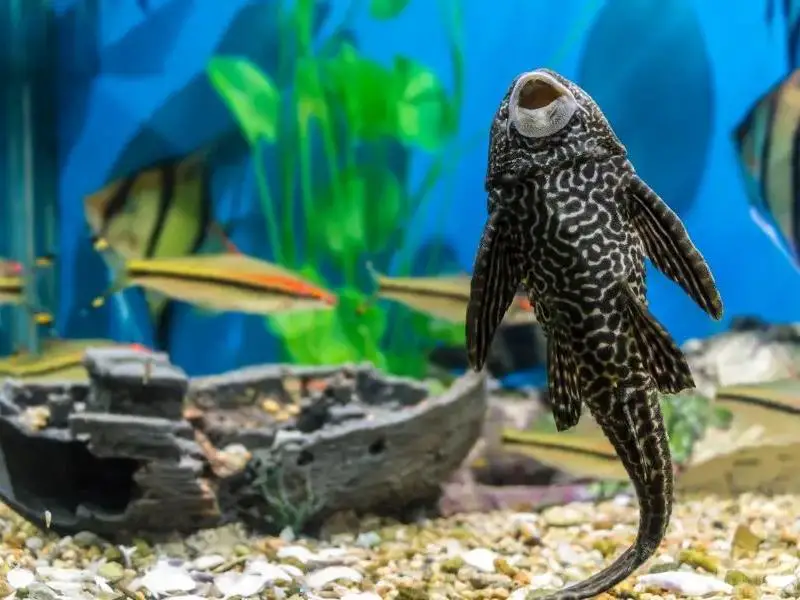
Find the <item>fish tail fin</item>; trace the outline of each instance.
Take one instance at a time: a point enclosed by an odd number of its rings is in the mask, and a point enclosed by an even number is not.
[[[630,320],[630,331],[634,338],[645,365],[653,379],[659,391],[672,394],[696,387],[691,371],[684,355],[671,336],[635,295],[628,284],[620,280],[620,286],[625,296],[626,310]]]
[[[578,600],[592,598],[607,591],[627,578],[656,552],[666,532],[672,511],[673,497],[673,471],[670,449],[661,411],[658,392],[654,389],[642,389],[625,388],[616,390],[617,401],[608,403],[610,410],[604,413],[594,412],[596,420],[616,450],[634,485],[640,508],[640,515],[636,539],[633,545],[625,551],[609,566],[585,580],[568,587],[551,596],[547,596],[545,600],[569,599]]]
[[[556,427],[559,432],[567,430],[577,425],[581,417],[582,403],[577,366],[574,355],[564,337],[558,331],[554,331],[548,336],[547,345],[547,356],[549,396]]]
[[[89,306],[83,308],[81,312],[85,314],[91,310],[102,307],[107,302],[109,298],[125,289],[129,283],[125,267],[125,261],[108,247],[101,248],[97,248],[103,255],[112,276],[112,281],[108,288],[101,294],[92,299]]]
[[[483,232],[474,265],[470,288],[470,294],[466,314],[466,335],[468,356],[470,365],[476,372],[482,369],[488,357],[490,347],[495,334],[516,296],[523,277],[522,261],[515,248],[509,235],[508,225],[502,212],[496,211],[490,215]]]

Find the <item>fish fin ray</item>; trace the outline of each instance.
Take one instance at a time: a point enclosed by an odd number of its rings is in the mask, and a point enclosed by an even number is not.
[[[547,345],[548,357],[548,381],[550,401],[557,430],[561,432],[572,428],[578,424],[581,416],[582,403],[576,365],[574,357],[560,335],[555,332],[549,336]]]
[[[516,297],[523,275],[522,261],[515,251],[508,234],[504,217],[500,211],[495,211],[489,218],[484,229],[475,261],[470,287],[470,294],[466,314],[466,335],[469,363],[474,370],[481,371],[487,359],[492,340],[507,311]]]
[[[663,393],[674,394],[686,389],[694,388],[695,384],[690,368],[683,353],[666,330],[637,298],[627,283],[621,281],[620,284],[626,296],[626,305],[631,324],[630,328],[646,366],[659,391]]]
[[[681,220],[657,194],[639,177],[633,176],[626,191],[626,203],[630,211],[632,224],[640,236],[644,244],[646,254],[657,269],[679,286],[708,314],[716,320],[720,320],[723,313],[723,304],[719,292],[707,263],[690,238]]]

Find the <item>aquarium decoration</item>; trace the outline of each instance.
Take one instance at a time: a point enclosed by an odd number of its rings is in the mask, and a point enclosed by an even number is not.
[[[471,374],[438,393],[413,380],[387,377],[371,366],[305,367],[278,365],[255,367],[205,378],[190,379],[163,354],[128,348],[88,348],[84,359],[89,381],[24,383],[9,379],[0,392],[0,498],[38,526],[48,510],[51,528],[63,534],[86,530],[112,537],[147,532],[193,531],[235,519],[261,530],[277,533],[287,526],[298,532],[340,510],[400,515],[412,505],[435,502],[447,477],[459,466],[480,434],[486,405],[485,377]]]

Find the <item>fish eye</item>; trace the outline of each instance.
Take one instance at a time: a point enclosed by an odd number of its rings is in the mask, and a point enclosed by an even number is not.
[[[509,135],[512,124],[521,135],[531,138],[541,138],[548,137],[560,131],[568,124],[579,107],[574,94],[564,85],[546,72],[534,71],[521,75],[514,87],[509,102],[509,118],[507,124]]]

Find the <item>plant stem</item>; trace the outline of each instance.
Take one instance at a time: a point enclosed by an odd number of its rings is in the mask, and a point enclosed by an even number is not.
[[[301,199],[305,224],[309,223],[316,217],[313,213],[312,170],[311,150],[308,132],[308,124],[303,122],[304,118],[299,105],[296,107],[298,152],[299,160],[300,182]],[[307,248],[307,254],[305,258],[305,264],[316,259],[317,241],[312,234],[304,241]],[[311,229],[307,225],[305,230]]]
[[[287,122],[282,125],[283,131],[278,143],[282,198],[282,239],[288,242],[285,246],[287,265],[293,267],[297,267],[297,244],[288,243],[295,235],[294,213],[295,171],[295,154],[292,142],[291,122]],[[284,6],[284,2],[278,1],[278,19],[280,26],[280,31],[278,45],[278,82],[286,81],[288,74],[288,60],[290,55],[288,46],[287,31],[292,21]],[[293,91],[290,98],[296,103]]]
[[[283,257],[282,246],[278,231],[277,222],[274,207],[264,169],[264,161],[263,152],[260,143],[256,142],[251,149],[254,163],[253,167],[262,208],[266,221],[269,240],[269,250],[272,257],[278,264],[283,264]]]

